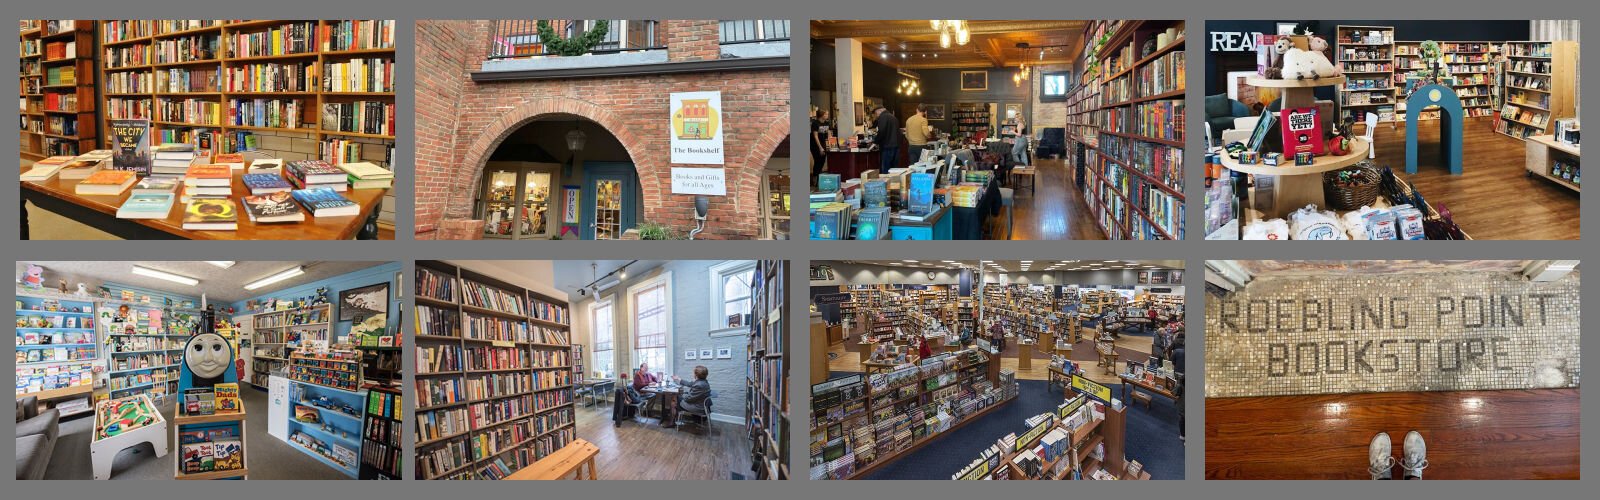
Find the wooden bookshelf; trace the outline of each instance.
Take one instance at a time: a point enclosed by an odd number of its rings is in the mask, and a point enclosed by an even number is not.
[[[131,77],[147,79],[148,86],[115,88],[106,92],[106,119],[151,119],[152,142],[195,142],[196,133],[212,132],[215,150],[226,154],[253,149],[240,138],[253,132],[296,133],[317,141],[319,158],[335,164],[364,159],[343,156],[330,151],[330,142],[370,138],[382,143],[362,146],[394,148],[395,97],[394,88],[336,88],[329,76],[332,66],[362,60],[379,60],[394,65],[393,22],[387,39],[371,47],[357,46],[337,36],[324,37],[324,33],[334,33],[348,22],[362,23],[367,21],[325,20],[305,21],[237,20],[171,21],[99,21],[104,55],[100,69],[102,79],[115,83]],[[387,130],[343,130],[324,120],[329,104],[354,105],[372,101],[389,107]],[[309,26],[313,31],[308,50],[292,51],[285,47],[251,52],[237,39],[264,35],[288,26]],[[232,120],[229,111],[235,101],[254,104],[255,100],[297,103],[298,115],[264,122]],[[214,50],[175,60],[161,58],[157,49],[160,45],[194,41],[214,44]],[[193,119],[164,113],[161,109],[186,103],[217,109],[215,119]],[[216,72],[209,85],[183,87],[171,81],[170,75],[197,70]],[[304,77],[268,85],[263,78],[248,79],[250,75],[266,76],[287,74],[286,68],[304,68]],[[139,54],[143,62],[118,63],[114,53]],[[376,163],[392,168],[390,159]]]
[[[416,378],[417,479],[500,479],[535,462],[576,439],[572,353],[569,310],[566,300],[513,285],[487,275],[439,261],[418,261],[415,299],[417,303],[416,342],[419,354]],[[448,433],[422,435],[423,423],[450,414],[464,414],[466,426]],[[476,290],[492,290],[516,301],[495,308],[470,305]],[[482,423],[473,423],[470,415],[489,404],[521,408],[514,416],[501,418],[485,416]],[[442,369],[425,360],[426,352],[454,352],[460,363]],[[436,398],[430,384],[449,384],[457,388],[454,397],[443,400]],[[474,365],[474,353],[504,355],[495,359],[508,361],[498,365]],[[483,380],[483,397],[470,397],[469,382]],[[432,278],[445,283],[446,297],[423,284]],[[499,392],[488,379],[518,380]],[[560,313],[542,314],[536,305],[541,303]],[[437,460],[447,455],[461,460]]]
[[[1337,116],[1343,116],[1353,113],[1363,116],[1368,112],[1384,115],[1379,110],[1386,107],[1390,110],[1387,121],[1392,121],[1395,115],[1396,87],[1399,83],[1395,75],[1399,59],[1396,55],[1396,46],[1394,28],[1390,26],[1340,25],[1335,29],[1334,52],[1330,59],[1344,70],[1345,81],[1337,87],[1335,104],[1338,108]],[[1356,122],[1364,122],[1359,117]]]
[[[787,480],[789,476],[788,362],[787,349],[789,324],[784,313],[787,307],[788,262],[781,260],[764,260],[759,262],[752,279],[751,290],[752,314],[747,350],[748,356],[746,408],[746,422],[752,449],[752,471],[757,479]]]
[[[19,47],[19,102],[20,121],[24,124],[19,134],[20,157],[36,160],[55,155],[77,155],[96,148],[98,127],[96,108],[94,22],[79,20],[36,20],[23,22]]]
[[[270,375],[284,375],[290,360],[302,341],[311,340],[328,342],[332,340],[330,304],[319,304],[298,308],[259,312],[249,315],[249,334],[253,350],[252,355],[250,382],[253,386],[266,387]]]
[[[1572,41],[1507,41],[1502,52],[1506,58],[1502,94],[1504,101],[1494,128],[1503,135],[1525,140],[1530,136],[1549,135],[1549,128],[1555,120],[1575,116],[1575,103],[1577,92],[1577,66],[1579,59],[1579,43]]]
[[[1451,87],[1457,92],[1467,117],[1493,116],[1500,86],[1496,75],[1500,72],[1489,51],[1494,42],[1482,41],[1440,41],[1445,65],[1457,80]],[[1393,121],[1402,122],[1407,120],[1409,110],[1405,109],[1406,90],[1406,80],[1409,75],[1423,69],[1419,54],[1421,41],[1395,41],[1393,82],[1395,98]],[[1418,111],[1418,120],[1437,120],[1438,114],[1435,107]]]
[[[1186,62],[1184,21],[1117,20],[1092,22],[1086,34],[1109,34],[1106,44],[1085,49],[1080,86],[1068,93],[1067,135],[1069,164],[1097,223],[1110,240],[1181,239],[1184,234],[1181,224],[1184,201],[1182,159]],[[1155,47],[1144,52],[1148,43]]]

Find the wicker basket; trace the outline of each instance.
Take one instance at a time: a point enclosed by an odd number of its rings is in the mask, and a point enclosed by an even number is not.
[[[1323,186],[1326,202],[1329,208],[1343,211],[1354,210],[1364,206],[1371,206],[1375,201],[1380,191],[1381,183],[1381,173],[1369,162],[1364,161],[1341,169],[1323,173]],[[1354,185],[1340,185],[1335,182],[1340,172],[1352,172],[1354,177],[1358,182]]]

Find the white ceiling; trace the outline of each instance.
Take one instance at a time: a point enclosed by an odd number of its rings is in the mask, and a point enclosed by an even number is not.
[[[576,302],[585,298],[577,294],[578,289],[624,265],[633,262],[627,268],[630,277],[658,268],[667,261],[661,260],[553,260],[554,267],[555,287],[568,295],[569,301]]]
[[[48,283],[56,280],[53,276],[72,276],[74,280],[92,280],[108,281],[181,295],[198,296],[203,294],[213,303],[228,303],[240,301],[382,264],[369,261],[239,261],[226,270],[203,261],[33,261],[29,263],[43,266]],[[131,268],[136,264],[147,268],[193,278],[200,281],[195,287],[169,281],[132,274]],[[305,274],[254,290],[244,290],[244,285],[296,266],[305,266]],[[19,269],[26,263],[18,263]]]
[[[1183,269],[1183,260],[1152,260],[1148,261],[1126,260],[1033,260],[1029,261],[1017,260],[921,260],[903,259],[901,260],[848,260],[843,262],[862,264],[920,269],[955,269],[963,267],[982,267],[985,272],[1055,272],[1154,269]]]

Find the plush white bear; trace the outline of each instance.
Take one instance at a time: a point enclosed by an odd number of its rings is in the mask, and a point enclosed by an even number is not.
[[[1309,41],[1312,57],[1316,60],[1317,74],[1321,77],[1334,77],[1342,75],[1342,69],[1337,65],[1331,62],[1326,55],[1329,45],[1327,41],[1323,38],[1318,36],[1311,36]]]

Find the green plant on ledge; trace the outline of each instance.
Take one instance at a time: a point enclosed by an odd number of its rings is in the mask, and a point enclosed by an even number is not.
[[[647,222],[643,222],[636,227],[641,240],[671,240],[684,239],[673,227],[662,224]]]
[[[548,52],[562,56],[576,56],[586,54],[595,46],[604,40],[608,30],[609,24],[607,20],[595,20],[593,28],[574,38],[564,38],[557,35],[548,20],[538,20],[537,25],[537,36]]]

